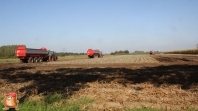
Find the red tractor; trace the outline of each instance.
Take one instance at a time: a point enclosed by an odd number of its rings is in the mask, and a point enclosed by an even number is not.
[[[20,59],[20,62],[26,63],[30,62],[34,63],[35,62],[50,61],[55,61],[59,58],[55,55],[55,52],[53,51],[48,50],[45,48],[44,47],[40,49],[27,48],[23,45],[19,45],[19,47],[18,45],[15,51],[16,56]]]
[[[103,56],[102,52],[98,50],[88,49],[87,52],[87,54],[89,58],[93,58],[98,57],[99,58],[103,57]]]
[[[154,53],[151,49],[150,54],[151,55],[155,54]]]

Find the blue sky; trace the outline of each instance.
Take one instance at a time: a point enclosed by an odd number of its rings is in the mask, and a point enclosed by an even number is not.
[[[0,0],[0,45],[8,45],[23,44],[30,48],[36,48],[45,47],[48,49],[54,50],[58,52],[85,52],[89,48],[98,49],[104,52],[113,52],[117,50],[128,50],[132,52],[136,50],[144,50],[142,51],[157,50],[164,51],[190,49],[195,48],[198,41],[198,0]]]

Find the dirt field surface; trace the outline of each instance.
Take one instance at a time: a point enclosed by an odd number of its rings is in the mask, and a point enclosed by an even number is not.
[[[168,110],[186,110],[189,108],[193,108],[198,109],[198,56],[174,55],[123,55],[119,56],[110,56],[102,58],[72,60],[68,61],[59,61],[44,63],[6,63],[0,64],[0,96],[10,92],[16,92],[20,101],[24,100],[37,95],[44,95],[50,93],[61,93],[65,95],[70,95],[72,101],[73,100],[83,97],[94,98],[92,105],[95,110],[101,110],[105,109],[110,110],[124,110],[127,108],[136,108],[147,107]]]

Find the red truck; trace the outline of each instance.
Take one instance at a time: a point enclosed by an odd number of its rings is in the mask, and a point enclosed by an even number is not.
[[[55,61],[59,58],[55,55],[55,52],[53,51],[48,50],[45,48],[44,47],[39,49],[27,48],[25,47],[27,46],[22,45],[18,45],[20,46],[17,46],[15,51],[16,57],[17,57],[21,60],[19,61],[25,63],[32,62],[32,63],[36,62],[40,62],[45,61],[43,62],[51,61]]]
[[[102,52],[98,50],[88,49],[87,52],[87,54],[89,58],[95,58],[97,55],[98,58],[103,57],[103,56]]]

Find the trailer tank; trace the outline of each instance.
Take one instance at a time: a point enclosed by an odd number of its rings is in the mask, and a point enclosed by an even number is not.
[[[93,58],[97,56],[98,58],[103,57],[103,56],[102,52],[98,50],[88,49],[87,52],[87,54],[89,58]]]
[[[16,56],[20,59],[21,62],[39,62],[46,61],[50,61],[53,56],[54,59],[52,60],[57,60],[57,56],[53,55],[52,57],[50,50],[49,52],[46,48],[43,47],[39,49],[29,48],[27,48],[23,45],[19,45],[18,47],[17,45],[15,52]],[[48,53],[50,52],[50,54]]]

